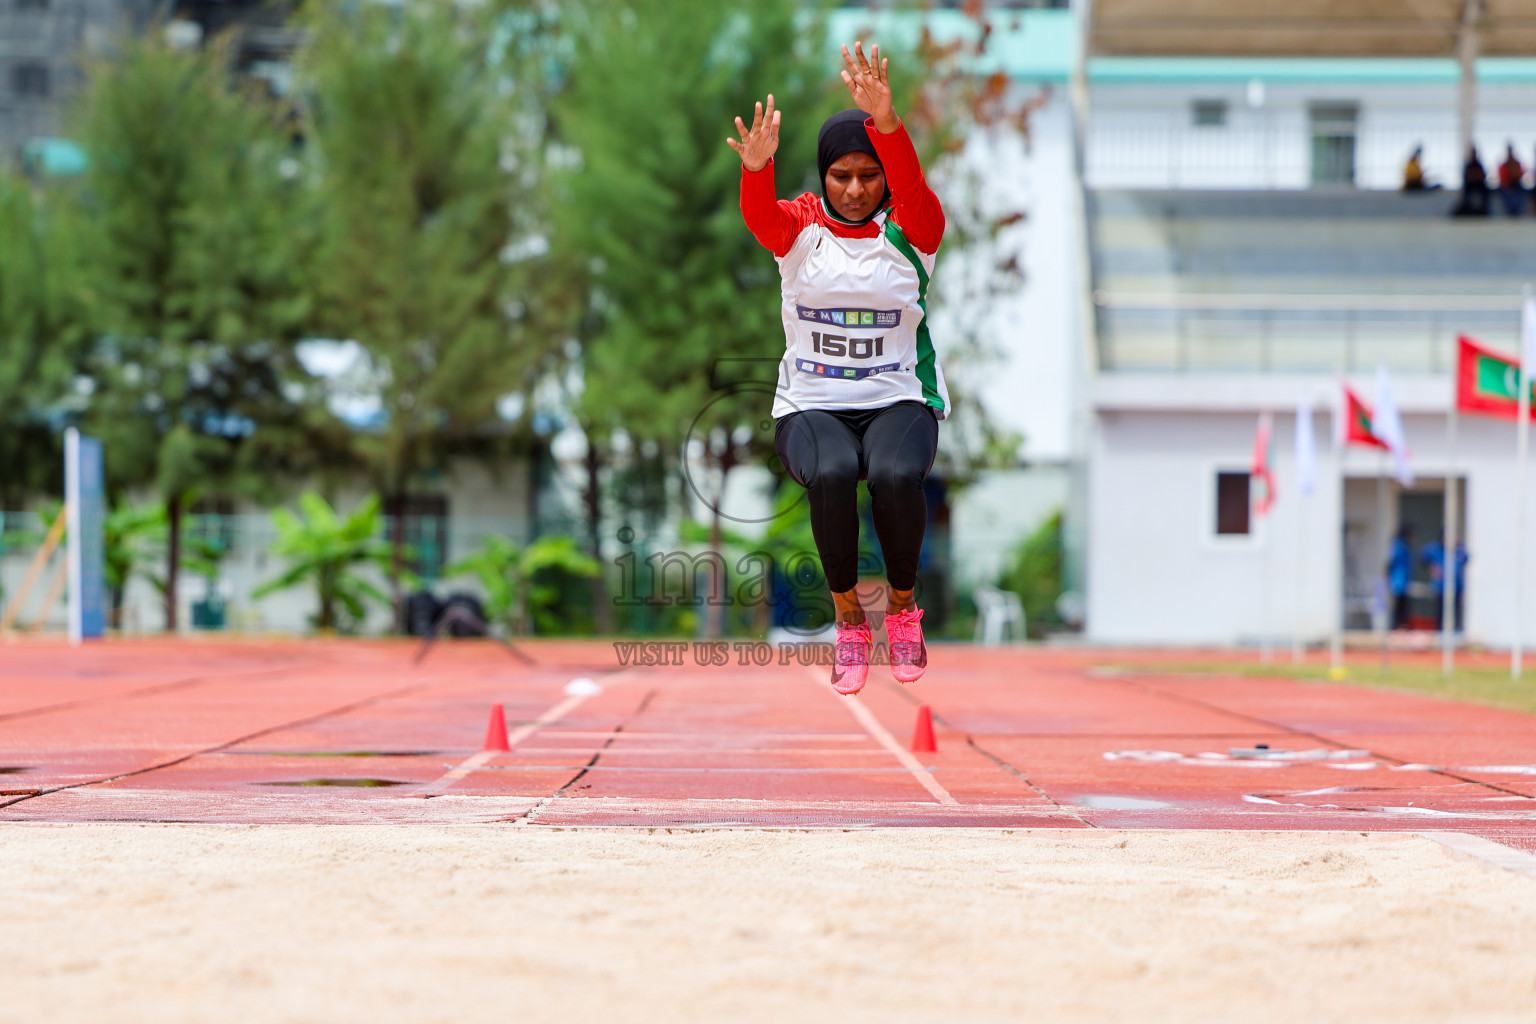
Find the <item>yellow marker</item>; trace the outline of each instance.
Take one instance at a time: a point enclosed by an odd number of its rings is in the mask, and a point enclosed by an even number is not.
[[[1328,675],[1331,680],[1339,681],[1347,678],[1347,669],[1343,666],[1334,666],[1330,667]]]

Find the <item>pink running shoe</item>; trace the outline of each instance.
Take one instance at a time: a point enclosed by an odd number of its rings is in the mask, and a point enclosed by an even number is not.
[[[834,665],[831,678],[833,688],[841,695],[851,695],[860,691],[866,683],[869,667],[869,659],[873,643],[872,632],[867,620],[857,625],[838,623]]]
[[[923,611],[915,606],[902,612],[887,614],[884,619],[889,642],[889,651],[892,674],[898,680],[904,683],[917,680],[924,674],[927,662],[926,649],[921,626]]]

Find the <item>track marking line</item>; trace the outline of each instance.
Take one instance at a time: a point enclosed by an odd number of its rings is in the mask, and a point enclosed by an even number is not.
[[[1506,870],[1536,879],[1536,854],[1506,846],[1482,837],[1460,832],[1419,832],[1419,836],[1430,840],[1442,846],[1451,857],[1460,860],[1469,860],[1488,870]]]
[[[1229,717],[1254,723],[1263,727],[1272,733],[1306,737],[1316,742],[1335,748],[1345,748],[1346,744],[1321,733],[1270,721],[1233,708],[1174,691],[1165,690],[1156,685],[1156,673],[1147,674],[1148,682],[1135,678],[1109,677],[1100,681],[1136,689],[1145,694],[1150,694],[1169,701],[1195,706]],[[1480,786],[1518,798],[1532,799],[1529,795],[1497,784],[1460,775],[1450,769],[1425,766],[1434,774]],[[1399,765],[1407,764],[1405,760],[1373,749],[1367,753],[1382,761],[1395,761]]]
[[[274,733],[306,725],[337,716],[429,686],[433,682],[430,676],[417,681],[294,721],[279,723],[213,746],[192,751],[160,763],[81,782],[44,788],[0,803],[0,809],[29,800],[59,792],[82,789],[142,775],[179,765],[200,756],[224,752],[235,746]]]
[[[535,718],[508,732],[508,751],[479,751],[442,776],[423,786],[418,795],[422,797],[438,796],[471,773],[485,766],[500,753],[514,753],[520,743],[529,738],[540,729],[559,721],[581,704],[595,696],[601,696],[601,692],[595,694],[583,694],[566,697]],[[616,673],[607,677],[605,683],[611,683],[627,673]]]
[[[913,756],[911,752],[901,745],[862,702],[836,693],[817,668],[809,668],[808,671],[820,687],[840,699],[872,738],[893,755],[904,768],[942,805],[959,806],[959,802],[934,778],[933,773]]]

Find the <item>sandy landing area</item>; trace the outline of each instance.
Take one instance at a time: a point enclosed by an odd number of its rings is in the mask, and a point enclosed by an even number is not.
[[[941,830],[817,831],[551,831],[522,827],[376,827],[107,825],[0,825],[0,1022],[380,1022],[776,1020],[1285,1021],[1536,1021],[1536,880],[1453,860],[1428,839],[1388,834]]]

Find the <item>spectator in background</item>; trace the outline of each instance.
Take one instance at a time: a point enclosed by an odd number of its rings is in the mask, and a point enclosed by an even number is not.
[[[1442,534],[1425,546],[1421,555],[1421,561],[1429,567],[1436,604],[1435,618],[1437,632],[1444,629],[1445,548]],[[1457,541],[1454,554],[1453,630],[1458,633],[1464,631],[1463,606],[1466,568],[1469,558],[1464,541]]]
[[[1512,217],[1520,216],[1526,197],[1524,183],[1525,170],[1516,155],[1512,142],[1507,145],[1506,159],[1499,165],[1498,172],[1500,197],[1507,215]]]
[[[1463,610],[1463,600],[1466,576],[1466,568],[1470,558],[1464,541],[1458,539],[1454,551],[1453,631],[1460,634],[1465,630]]]
[[[1390,629],[1407,628],[1409,617],[1409,584],[1411,580],[1413,567],[1412,526],[1404,524],[1398,531],[1391,543],[1387,565],[1388,588],[1392,597]]]
[[[1402,191],[1418,191],[1425,190],[1429,187],[1426,180],[1422,164],[1423,152],[1423,145],[1417,145],[1410,156],[1404,168]]]
[[[1480,160],[1475,146],[1471,146],[1463,169],[1461,199],[1452,214],[1456,216],[1487,216],[1489,212],[1489,193],[1486,170]]]
[[[1433,593],[1435,626],[1436,632],[1443,631],[1445,575],[1445,555],[1444,536],[1443,532],[1424,546],[1420,554],[1420,563],[1428,570],[1431,589]]]

